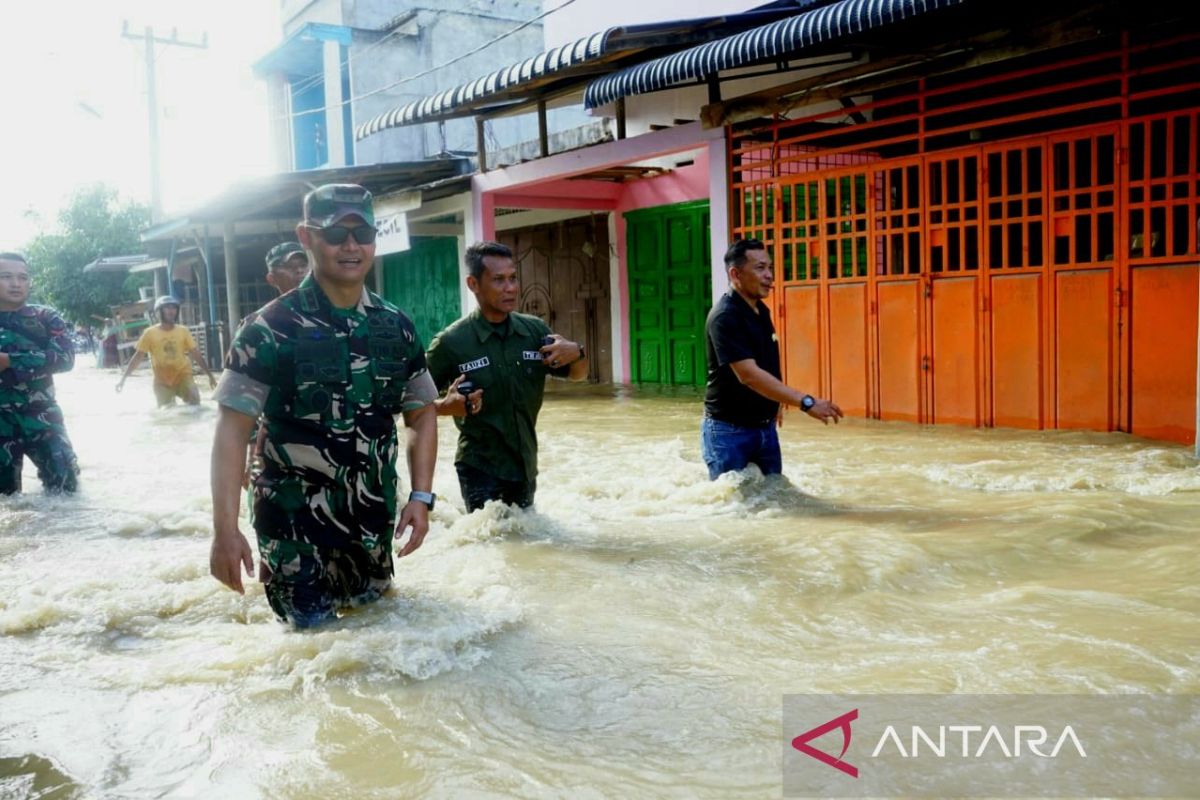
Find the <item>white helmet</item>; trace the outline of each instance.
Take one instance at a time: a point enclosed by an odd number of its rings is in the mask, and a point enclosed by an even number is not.
[[[153,311],[158,312],[163,307],[167,305],[174,305],[178,308],[181,304],[178,298],[172,295],[163,295],[156,300]]]

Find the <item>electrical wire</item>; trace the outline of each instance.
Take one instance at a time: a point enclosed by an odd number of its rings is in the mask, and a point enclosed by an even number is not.
[[[281,115],[279,119],[288,118],[292,119],[333,110],[389,90],[403,84],[426,76],[478,53],[488,47],[501,41],[542,20],[554,13],[576,2],[576,0],[565,0],[561,4],[538,15],[464,53],[424,71],[400,79],[382,87],[346,99],[337,104]],[[347,63],[351,60],[348,56]]]

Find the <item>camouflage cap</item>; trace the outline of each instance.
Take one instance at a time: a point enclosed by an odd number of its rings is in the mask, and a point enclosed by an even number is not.
[[[265,262],[268,269],[274,269],[282,265],[296,254],[306,255],[303,247],[298,242],[290,241],[281,243],[271,248],[266,255]]]
[[[304,218],[306,223],[321,228],[335,224],[346,216],[357,215],[368,225],[374,226],[373,201],[371,193],[357,184],[325,184],[311,191],[304,198]]]

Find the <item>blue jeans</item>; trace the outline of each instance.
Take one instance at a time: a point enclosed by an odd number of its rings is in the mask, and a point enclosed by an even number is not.
[[[702,456],[708,468],[710,480],[726,472],[743,470],[750,464],[756,464],[764,475],[778,474],[782,473],[782,459],[775,421],[762,426],[746,427],[706,417],[702,421],[701,436]]]

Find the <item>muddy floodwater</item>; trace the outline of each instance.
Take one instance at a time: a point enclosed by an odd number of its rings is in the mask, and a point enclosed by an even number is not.
[[[1188,448],[1111,434],[960,429],[850,420],[835,428],[790,415],[782,431],[786,480],[731,475],[710,483],[698,451],[698,392],[553,386],[541,419],[541,471],[536,511],[464,513],[452,465],[454,427],[442,424],[435,490],[441,495],[424,548],[398,563],[394,594],[315,632],[295,632],[275,623],[257,583],[241,598],[209,578],[209,451],[216,411],[207,391],[201,408],[157,411],[144,369],[116,395],[116,373],[82,364],[57,384],[83,470],[80,495],[44,497],[30,466],[24,496],[0,500],[0,797],[397,798],[764,798],[781,794],[781,700],[785,693],[991,693],[1200,692],[1200,471]]]

